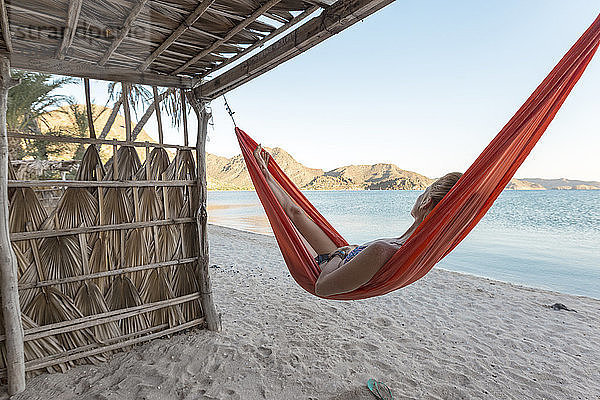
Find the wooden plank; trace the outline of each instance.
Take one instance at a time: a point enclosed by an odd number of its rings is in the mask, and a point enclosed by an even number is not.
[[[198,61],[211,52],[215,50],[222,45],[257,19],[265,12],[280,2],[282,0],[270,0],[253,12],[249,17],[245,19],[228,32],[223,39],[216,41],[210,46],[176,69],[172,74],[176,75],[184,71],[190,66]]]
[[[188,29],[199,19],[215,0],[202,0],[193,12],[189,14],[182,24],[174,31],[170,35],[151,55],[147,57],[145,61],[139,66],[139,71],[145,71],[152,62],[157,58],[172,44]]]
[[[18,272],[17,263],[10,242],[8,199],[8,152],[7,119],[8,92],[10,88],[15,86],[19,82],[11,78],[10,71],[10,63],[8,59],[0,56],[0,285],[1,307],[4,329],[6,337],[5,346],[6,356],[5,360],[7,369],[8,381],[8,391],[10,396],[25,390],[25,375],[24,352],[20,303],[18,293]]]
[[[90,82],[88,78],[84,78],[85,93],[86,103],[86,109],[88,125],[90,133],[90,138],[95,139],[96,137],[93,117],[93,113],[91,101]]]
[[[128,34],[135,20],[138,16],[147,2],[147,0],[139,0],[130,12],[125,21],[118,35],[111,44],[97,64],[101,66],[105,65],[115,51],[123,41]]]
[[[136,84],[151,85],[181,88],[191,88],[195,84],[196,80],[188,77],[183,77],[147,72],[140,72],[132,69],[101,66],[91,62],[86,62],[74,60],[70,60],[66,61],[52,58],[43,58],[14,53],[9,54],[12,67],[29,71],[70,76],[110,81],[124,81]]]
[[[318,16],[312,19],[274,43],[264,50],[215,78],[195,89],[197,96],[206,99],[213,99],[274,68],[284,62],[311,48],[332,36],[342,31],[357,22],[365,18],[394,1],[395,0],[352,0],[346,1],[340,0],[332,6],[327,8]]]
[[[151,327],[140,331],[105,339],[103,343],[94,343],[81,347],[69,350],[61,353],[55,354],[26,362],[25,367],[26,372],[32,371],[41,368],[58,364],[56,361],[63,357],[66,357],[86,351],[98,348],[103,345],[107,345],[117,343],[135,337],[146,335],[146,334],[164,330],[169,328],[168,324],[163,324]],[[5,373],[5,369],[0,369],[0,377],[3,377]],[[37,367],[38,365],[42,365],[42,367]]]
[[[41,140],[53,142],[73,143],[94,144],[98,144],[111,145],[115,144],[123,146],[146,147],[171,148],[185,150],[195,150],[195,147],[188,147],[179,145],[144,142],[136,142],[118,141],[106,139],[97,139],[50,135],[44,135],[26,134],[18,132],[9,132],[7,137],[35,140]]]
[[[156,226],[173,225],[187,223],[194,223],[197,221],[193,218],[188,217],[184,218],[175,218],[152,221],[137,222],[105,225],[98,225],[94,226],[65,229],[46,230],[42,230],[30,232],[20,232],[11,234],[11,241],[13,242],[51,237],[55,237],[72,235],[76,235],[82,233],[89,233],[127,229],[138,228],[143,228]]]
[[[236,61],[247,54],[263,45],[263,44],[294,26],[321,8],[318,6],[312,6],[295,17],[287,23],[281,26],[271,33],[236,55],[226,60],[207,72],[201,75],[201,79],[212,73]]]
[[[168,261],[142,265],[100,272],[58,279],[50,280],[21,284],[19,286],[19,290],[25,290],[76,282],[125,274],[170,266],[174,266],[198,261],[196,256],[190,258],[186,258]]]
[[[198,293],[193,293],[175,298],[163,300],[156,302],[95,314],[74,319],[35,327],[28,329],[24,332],[25,341],[37,340],[48,336],[75,331],[122,319],[163,308],[195,300],[200,297]],[[5,335],[0,335],[0,341],[5,340]]]
[[[59,60],[63,60],[68,50],[74,39],[80,14],[82,4],[84,0],[70,0],[68,9],[66,17],[67,19],[65,30],[63,35],[63,39],[57,51],[56,56]]]
[[[0,21],[4,43],[6,48],[9,53],[13,52],[12,40],[11,38],[10,27],[6,7],[5,0],[0,0]]]
[[[33,188],[42,187],[114,187],[177,187],[195,185],[197,181],[191,180],[150,180],[128,181],[88,181],[66,180],[32,180],[28,181],[14,180],[8,180],[8,187],[14,187],[18,188],[25,187],[31,187]]]
[[[202,310],[206,319],[208,329],[212,331],[220,331],[222,326],[220,316],[217,312],[214,303],[212,295],[212,287],[209,272],[209,250],[207,226],[208,217],[206,208],[207,194],[206,165],[206,143],[208,123],[210,119],[210,115],[207,110],[207,103],[201,101],[191,91],[190,96],[190,102],[196,114],[198,122],[196,148],[198,204],[197,205],[196,220],[198,232],[199,245],[198,266],[198,271]]]
[[[43,363],[28,363],[28,370],[35,370],[59,364],[68,362],[102,353],[116,350],[136,344],[151,340],[191,328],[203,324],[205,319],[199,318],[174,327],[170,328],[154,333],[123,341],[110,345],[99,347],[95,349],[77,353],[66,357],[56,358],[51,361]]]

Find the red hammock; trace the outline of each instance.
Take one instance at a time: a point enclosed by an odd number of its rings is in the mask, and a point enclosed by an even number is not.
[[[410,284],[424,276],[438,262],[457,246],[485,214],[513,176],[544,132],[593,57],[600,41],[600,14],[590,27],[572,47],[513,117],[485,149],[452,189],[419,226],[408,240],[368,283],[353,291],[327,297],[340,300],[361,299],[385,294]],[[299,234],[270,189],[263,176],[253,155],[257,143],[240,129],[236,128],[237,137],[254,186],[263,205],[277,241],[290,272],[299,285],[312,294],[320,271],[318,266],[300,238]],[[294,200],[321,228],[339,248],[348,244],[344,239],[314,207],[271,158],[268,168],[272,175]]]

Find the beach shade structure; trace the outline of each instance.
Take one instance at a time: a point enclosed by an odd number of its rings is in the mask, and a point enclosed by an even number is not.
[[[349,300],[366,298],[385,294],[410,284],[421,278],[460,243],[486,213],[508,183],[540,138],[583,73],[596,51],[600,42],[600,14],[596,19],[468,169],[447,195],[434,208],[411,236],[383,267],[363,286],[350,292],[327,297],[332,299]],[[236,127],[235,131],[254,186],[262,203],[290,273],[300,286],[315,295],[315,285],[320,273],[320,269],[301,239],[299,234],[270,189],[253,155],[258,144],[243,131]],[[307,199],[271,157],[268,166],[269,171],[279,184],[338,247],[346,246],[347,242],[343,238]]]

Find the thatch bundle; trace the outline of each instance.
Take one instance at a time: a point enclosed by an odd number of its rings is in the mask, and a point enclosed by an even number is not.
[[[85,181],[102,180],[104,177],[104,168],[102,163],[97,149],[95,145],[89,145],[83,155],[78,172],[75,179]]]
[[[72,299],[53,287],[45,287],[41,291],[23,310],[24,313],[31,317],[33,321],[39,325],[46,325],[76,319],[84,316],[75,305]],[[60,344],[67,350],[80,348],[91,343],[96,343],[96,339],[89,328],[58,334],[56,336]],[[104,357],[97,355],[86,358],[88,361],[93,363],[104,360]]]
[[[113,279],[111,286],[106,294],[106,300],[111,310],[116,310],[125,308],[138,306],[143,304],[142,300],[133,282],[127,276],[118,276]],[[149,322],[146,314],[142,313],[120,320],[119,325],[121,332],[125,335],[141,331],[148,328]]]

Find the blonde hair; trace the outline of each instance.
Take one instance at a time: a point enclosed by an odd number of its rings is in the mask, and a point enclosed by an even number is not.
[[[457,182],[463,174],[459,172],[452,172],[445,175],[434,182],[429,188],[429,194],[432,200],[434,206],[438,204],[442,199],[451,189]]]

